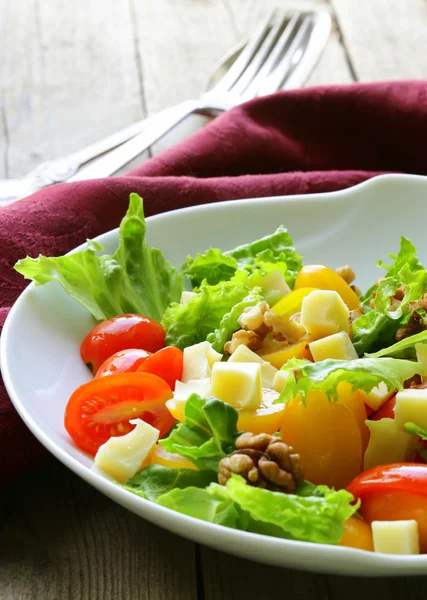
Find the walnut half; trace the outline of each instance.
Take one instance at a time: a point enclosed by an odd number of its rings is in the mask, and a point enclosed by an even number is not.
[[[261,348],[262,344],[262,339],[253,331],[247,331],[242,329],[234,333],[231,340],[225,343],[224,347],[224,351],[230,355],[236,350],[238,346],[243,345],[247,346],[251,350],[255,351]]]

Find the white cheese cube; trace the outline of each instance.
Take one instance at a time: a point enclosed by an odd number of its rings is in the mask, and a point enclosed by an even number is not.
[[[247,411],[254,411],[260,406],[262,399],[261,365],[256,363],[242,363],[218,362],[213,365],[211,380],[211,391],[212,395],[233,406],[238,409],[244,409]]]
[[[269,291],[278,291],[284,296],[290,293],[291,290],[280,271],[272,271],[265,276],[262,282],[262,286],[264,290]]]
[[[130,420],[130,423],[137,425],[131,432],[123,436],[117,437],[112,437],[99,448],[95,457],[95,465],[119,482],[123,483],[131,477],[140,469],[143,462],[158,439],[160,431],[140,419]]]
[[[369,443],[364,456],[364,471],[379,465],[411,461],[419,440],[418,436],[402,431],[394,419],[384,418],[377,421],[365,421],[370,431],[370,436]]]
[[[427,367],[427,343],[416,343],[415,346],[416,354],[418,363],[422,364],[423,366]]]
[[[395,392],[395,390],[388,391],[387,385],[383,382],[380,382],[378,386],[373,388],[370,392],[362,392],[365,404],[375,411],[379,410],[380,407],[392,397]]]
[[[279,393],[281,393],[284,387],[289,376],[289,372],[287,371],[279,370],[276,374],[273,381],[272,389]]]
[[[344,330],[340,332],[309,343],[309,348],[315,362],[319,362],[326,359],[347,360],[354,360],[358,358],[358,356],[349,336]]]
[[[221,359],[222,355],[214,351],[210,343],[206,341],[190,346],[184,349],[183,364],[183,372],[182,381],[187,382],[193,380],[204,379],[210,377],[212,365]]]
[[[185,304],[192,300],[197,294],[193,292],[187,291],[183,291],[181,297],[180,302],[181,304]]]
[[[372,521],[372,528],[374,551],[389,554],[420,554],[418,523],[414,520],[399,520],[397,521]]]
[[[395,421],[401,429],[404,429],[404,425],[409,422],[412,422],[427,431],[427,389],[413,389],[409,388],[398,392],[396,396],[396,402],[394,411],[395,415]]]
[[[272,388],[274,378],[278,371],[272,364],[266,361],[246,346],[241,343],[229,358],[228,362],[236,362],[259,363],[261,366],[262,388]]]
[[[316,338],[320,338],[332,335],[341,331],[349,333],[349,311],[346,305],[340,296],[336,291],[326,290],[314,290],[302,300],[301,318],[300,323],[305,328],[308,334]]]
[[[214,350],[210,343],[209,348],[207,354],[208,363],[211,368],[212,368],[214,363],[217,362],[221,361],[223,356],[222,354]]]
[[[211,394],[211,382],[210,377],[202,379],[196,380],[191,380],[185,383],[177,380],[175,387],[174,396],[174,400],[179,401],[186,401],[190,395],[194,393],[199,395],[201,398],[205,398]]]

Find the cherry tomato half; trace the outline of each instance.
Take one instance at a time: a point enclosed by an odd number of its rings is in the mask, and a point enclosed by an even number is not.
[[[427,496],[427,465],[412,463],[394,463],[396,464],[381,465],[368,470],[355,477],[347,487],[347,489],[356,499],[360,498],[363,502],[365,497],[372,494],[383,493],[395,491],[412,492],[419,495]]]
[[[103,362],[97,371],[95,377],[96,378],[109,375],[137,371],[138,369],[146,359],[152,355],[152,353],[142,349],[134,349],[127,349],[116,353]]]
[[[359,475],[348,485],[347,489],[357,499],[361,499],[361,506],[358,511],[369,524],[373,521],[406,520],[415,519],[418,523],[421,553],[427,552],[427,465],[412,463],[398,463],[390,465],[378,466]]]
[[[153,374],[143,373],[126,373],[97,378],[77,388],[70,398],[66,407],[64,422],[65,428],[78,447],[94,456],[99,447],[112,436],[122,436],[134,429],[134,425],[129,423],[130,419],[140,418],[160,430],[160,438],[172,427],[174,420],[164,403],[172,397],[172,392],[168,384],[162,379]]]
[[[177,380],[181,380],[183,371],[183,352],[175,347],[171,346],[163,348],[150,356],[147,360],[143,361],[137,369],[138,372],[145,372],[154,374],[165,380],[174,391]]]
[[[155,352],[164,347],[165,331],[161,325],[149,317],[133,314],[124,314],[104,321],[93,328],[83,341],[80,349],[81,357],[92,371],[96,372],[104,361],[119,351],[132,348],[139,348],[151,352]]]

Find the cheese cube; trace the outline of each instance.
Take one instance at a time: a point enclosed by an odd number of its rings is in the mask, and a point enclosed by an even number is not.
[[[211,385],[211,391],[212,395],[233,406],[238,409],[244,409],[247,411],[254,411],[260,406],[262,399],[261,365],[256,363],[244,363],[216,362],[212,368]]]
[[[332,335],[341,331],[349,333],[349,311],[346,305],[340,296],[336,291],[328,290],[314,290],[302,300],[301,318],[300,323],[306,330],[308,334],[316,338],[320,338]]]
[[[310,343],[309,346],[310,351],[315,362],[319,362],[326,359],[349,360],[354,360],[358,358],[356,351],[348,335],[344,330],[340,332],[323,338]]]
[[[174,400],[179,401],[186,401],[190,395],[194,393],[199,395],[202,398],[209,396],[211,392],[211,382],[210,377],[202,379],[196,380],[190,380],[186,382],[176,381],[175,389],[174,394]]]
[[[384,418],[377,421],[365,421],[370,431],[370,436],[369,443],[364,456],[364,471],[379,465],[411,461],[419,440],[418,436],[402,431],[394,419]]]
[[[283,389],[289,376],[289,372],[285,371],[279,370],[276,374],[273,381],[272,389],[277,392],[280,393]]]
[[[269,273],[263,278],[262,285],[264,291],[269,292],[277,292],[276,302],[291,292],[290,288],[283,276],[280,272],[276,270]],[[269,298],[269,301],[274,300],[273,298]]]
[[[372,521],[372,528],[374,551],[389,554],[420,554],[418,523],[414,520],[399,520],[395,521]]]
[[[123,483],[131,477],[140,469],[143,462],[158,439],[160,431],[140,419],[130,420],[130,423],[137,425],[131,432],[123,436],[117,437],[112,437],[99,448],[95,457],[95,465],[119,482]]]
[[[395,415],[395,421],[401,429],[404,429],[404,425],[409,422],[412,422],[423,429],[427,431],[427,389],[423,389],[409,388],[397,393],[396,398],[396,402],[394,411]]]
[[[211,373],[212,365],[216,362],[221,360],[222,355],[214,350],[209,342],[206,341],[190,346],[184,349],[183,364],[183,372],[182,381],[185,382],[192,380],[204,379],[210,377]]]
[[[365,404],[375,411],[379,410],[380,407],[392,397],[395,392],[395,390],[388,391],[387,385],[383,382],[380,382],[378,386],[374,387],[370,392],[359,391],[362,393]]]
[[[427,367],[427,343],[416,343],[415,346],[416,354],[418,363],[422,364],[423,366]]]
[[[261,366],[262,388],[272,388],[274,378],[278,371],[272,364],[266,361],[246,346],[241,343],[229,358],[228,362],[236,362],[259,363]]]
[[[181,295],[180,303],[183,304],[185,304],[191,301],[197,294],[193,292],[187,291],[183,291]]]

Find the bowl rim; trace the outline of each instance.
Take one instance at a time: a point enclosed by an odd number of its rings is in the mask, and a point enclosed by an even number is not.
[[[295,565],[287,563],[289,567],[340,573],[346,570],[333,570],[333,562],[346,558],[357,562],[360,571],[367,567],[366,575],[390,576],[395,575],[421,574],[427,570],[427,555],[392,555],[370,552],[339,546],[283,539],[234,529],[197,519],[162,506],[133,494],[80,462],[54,441],[49,436],[27,411],[25,400],[21,399],[16,391],[13,379],[9,370],[8,359],[9,340],[13,335],[15,321],[35,284],[31,282],[23,291],[13,305],[5,321],[0,340],[0,362],[3,381],[9,396],[19,415],[33,434],[47,450],[72,471],[103,493],[132,511],[171,531],[194,541],[220,548],[226,545],[236,548],[236,554],[243,555],[239,546],[256,544],[261,550],[265,545],[274,550],[287,549],[294,557]],[[397,181],[408,182],[422,182],[427,187],[427,177],[414,175],[387,174],[374,177],[356,185],[342,190],[315,194],[285,195],[224,201],[187,207],[147,217],[147,224],[172,217],[178,214],[204,211],[209,212],[223,209],[225,205],[252,205],[267,201],[271,203],[296,202],[302,198],[318,201],[338,201],[349,194],[364,192],[364,189]],[[319,553],[320,549],[327,566],[317,568],[310,564],[304,566],[304,561],[309,559],[311,553]],[[101,243],[108,238],[117,237],[118,227],[93,238]],[[88,244],[84,243],[74,249],[70,253],[83,249]],[[261,551],[259,562],[273,563],[267,558],[264,562]],[[203,533],[208,535],[212,543],[205,540]],[[356,571],[353,575],[365,575]],[[139,510],[144,507],[144,516]]]

